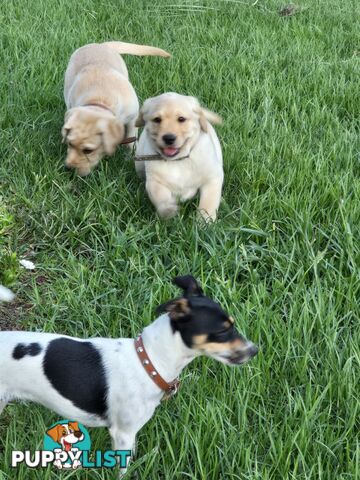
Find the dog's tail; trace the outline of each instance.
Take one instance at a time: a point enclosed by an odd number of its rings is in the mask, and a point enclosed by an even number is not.
[[[171,57],[171,54],[159,48],[151,46],[134,44],[117,41],[111,41],[109,42],[104,42],[103,45],[107,46],[115,50],[120,54],[128,54],[140,56],[152,56]]]

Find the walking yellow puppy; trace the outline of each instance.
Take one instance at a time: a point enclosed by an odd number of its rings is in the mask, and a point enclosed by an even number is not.
[[[170,57],[170,54],[161,49],[155,47],[125,43],[116,41],[99,44],[90,44],[76,50],[71,57],[65,76],[64,96],[67,109],[65,116],[65,121],[62,131],[63,138],[68,147],[67,157],[65,163],[67,167],[75,169],[78,175],[87,176],[105,155],[113,155],[118,144],[134,142],[136,133],[135,123],[139,110],[139,102],[134,89],[129,80],[126,64],[119,54],[148,55]]]
[[[146,126],[140,137],[136,153],[137,159],[136,168],[139,175],[146,178],[146,190],[159,215],[164,218],[174,217],[178,210],[177,201],[185,201],[196,195],[200,191],[199,213],[207,221],[215,220],[220,202],[223,182],[223,163],[220,143],[212,124],[221,124],[221,118],[216,114],[200,106],[196,98],[175,93],[167,93],[146,100],[142,108],[136,126]]]

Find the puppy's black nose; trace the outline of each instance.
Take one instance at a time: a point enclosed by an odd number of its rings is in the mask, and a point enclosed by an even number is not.
[[[77,438],[81,438],[82,434],[82,432],[80,431],[74,431],[74,436]]]
[[[64,167],[65,170],[68,171],[72,170],[72,168],[65,164]]]
[[[174,143],[176,139],[176,135],[172,134],[164,134],[162,138],[164,142],[166,145],[170,145],[174,144]]]

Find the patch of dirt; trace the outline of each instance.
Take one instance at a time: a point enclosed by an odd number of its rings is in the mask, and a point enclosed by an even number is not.
[[[11,330],[22,330],[22,324],[21,320],[24,314],[28,309],[34,306],[31,304],[27,304],[19,299],[15,299],[15,301],[8,303],[0,303],[0,331]]]
[[[282,16],[291,16],[296,14],[300,12],[301,10],[302,9],[298,6],[294,4],[290,4],[283,7],[279,10],[279,15]]]

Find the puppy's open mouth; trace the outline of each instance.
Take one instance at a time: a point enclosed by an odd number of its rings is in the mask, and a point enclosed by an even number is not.
[[[232,365],[240,365],[245,363],[251,358],[247,356],[246,357],[228,358],[229,364]]]
[[[172,157],[176,156],[179,152],[180,150],[179,148],[171,147],[165,147],[161,149],[163,154],[168,157]]]
[[[64,450],[67,452],[71,450],[72,446],[72,444],[68,442],[67,443],[64,439]]]

